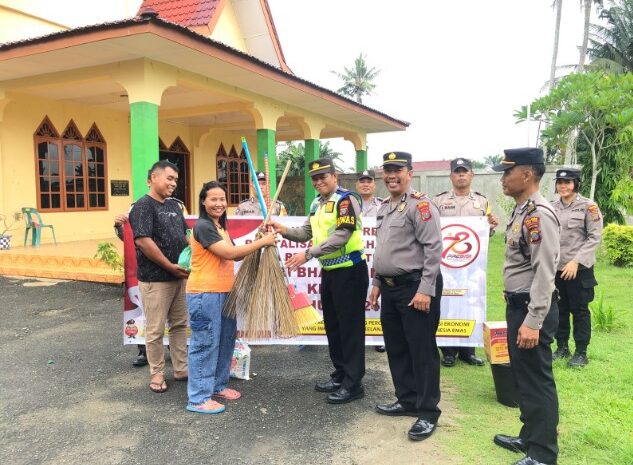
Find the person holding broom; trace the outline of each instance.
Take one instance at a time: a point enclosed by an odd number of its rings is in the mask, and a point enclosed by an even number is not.
[[[329,393],[326,400],[332,404],[343,404],[364,397],[364,388],[361,382],[365,372],[365,303],[369,279],[362,235],[361,202],[358,194],[339,188],[333,160],[322,158],[309,163],[309,171],[313,185],[319,194],[310,207],[309,217],[301,227],[289,228],[277,222],[268,223],[285,238],[298,242],[306,242],[312,239],[313,246],[289,258],[285,264],[292,271],[309,261],[313,257],[318,259],[322,268],[321,297],[325,329],[328,341],[330,358],[335,368],[328,381],[316,383],[316,391]]]
[[[236,335],[236,320],[225,316],[222,311],[227,296],[234,284],[234,261],[242,259],[249,254],[267,246],[275,246],[275,234],[269,233],[249,244],[235,247],[227,230],[227,197],[225,188],[215,180],[204,184],[199,195],[199,218],[194,227],[191,239],[191,270],[186,289],[186,295],[191,331],[188,357],[189,369],[187,410],[192,412],[212,414],[223,412],[226,407],[213,399],[230,400],[237,400],[241,395],[238,391],[227,388]]]

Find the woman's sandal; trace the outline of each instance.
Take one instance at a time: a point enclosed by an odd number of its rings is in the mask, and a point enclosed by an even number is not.
[[[228,388],[223,389],[223,390],[213,394],[213,397],[226,400],[236,400],[240,398],[241,397],[241,393],[235,390]]]
[[[225,410],[225,406],[217,402],[213,401],[210,399],[202,404],[197,405],[193,405],[189,404],[186,406],[186,410],[197,413],[210,414],[217,414],[222,412]]]

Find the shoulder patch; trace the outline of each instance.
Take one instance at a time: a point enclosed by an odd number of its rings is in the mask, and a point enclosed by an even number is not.
[[[428,201],[422,201],[417,204],[416,208],[420,214],[422,220],[426,222],[430,220],[432,217],[431,211],[430,209],[430,205]]]
[[[594,202],[587,207],[587,210],[591,216],[592,221],[596,222],[600,221],[601,217],[601,215],[600,211],[598,207]]]
[[[524,219],[524,224],[528,230],[528,234],[530,243],[539,243],[542,238],[540,228],[540,217],[536,216],[529,216]]]

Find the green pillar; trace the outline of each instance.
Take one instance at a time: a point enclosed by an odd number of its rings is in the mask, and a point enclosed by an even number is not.
[[[312,184],[311,178],[309,174],[310,166],[310,162],[320,158],[320,140],[316,139],[305,139],[305,175],[304,184],[305,214],[308,214],[312,202],[316,196],[316,192]]]
[[[357,150],[356,153],[356,172],[359,173],[367,169],[367,150]]]
[[[153,103],[145,102],[135,102],[130,104],[131,146],[132,184],[133,201],[137,200],[148,192],[147,185],[147,173],[153,164],[159,160],[159,156],[158,141],[159,137],[158,126],[158,105]]]
[[[270,129],[257,129],[257,170],[264,171],[264,158],[267,153],[268,155],[268,166],[270,174],[270,197],[272,199],[276,191],[276,150],[275,131]]]

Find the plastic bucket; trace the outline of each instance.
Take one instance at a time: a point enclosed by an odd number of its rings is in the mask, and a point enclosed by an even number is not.
[[[495,387],[496,395],[498,402],[508,407],[517,408],[519,405],[519,399],[514,378],[510,364],[490,364],[491,368]]]

